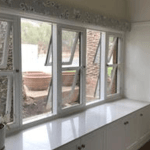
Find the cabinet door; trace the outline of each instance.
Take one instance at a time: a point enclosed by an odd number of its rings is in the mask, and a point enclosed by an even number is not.
[[[78,148],[80,145],[80,139],[73,141],[56,149],[54,150],[78,150]]]
[[[81,139],[81,148],[85,150],[104,150],[104,129],[99,129],[87,135],[82,138]]]
[[[117,121],[107,126],[106,137],[106,150],[124,150],[125,148],[125,131],[123,123],[123,120],[118,120],[120,121]]]
[[[137,114],[135,113],[130,115],[124,119],[125,134],[125,146],[127,150],[129,150],[133,148],[133,147],[137,142],[137,126],[138,128],[137,123]]]
[[[138,138],[141,139],[146,136],[149,132],[149,119],[148,119],[149,117],[148,113],[148,109],[146,108],[143,109],[138,112]]]

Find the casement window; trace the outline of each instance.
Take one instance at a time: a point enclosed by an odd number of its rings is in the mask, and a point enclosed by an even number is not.
[[[7,66],[8,53],[9,49],[9,45],[10,39],[12,37],[10,37],[12,30],[12,23],[9,21],[4,21],[0,20],[0,30],[1,28],[0,33],[0,68],[6,68]]]
[[[101,48],[102,42],[101,44],[102,33],[100,31],[92,30],[88,29],[87,32],[87,43],[86,60],[86,101],[87,103],[102,99],[101,98],[101,84],[100,86],[101,78]]]
[[[111,33],[94,29],[88,29],[84,27],[79,27],[63,24],[36,20],[32,19],[22,18],[15,16],[6,16],[0,15],[0,111],[8,116],[8,121],[11,125],[11,128],[23,126],[32,123],[40,122],[40,120],[57,118],[63,115],[68,115],[76,111],[83,110],[88,107],[99,104],[107,99],[116,98],[121,94],[121,74],[122,70],[121,63],[121,56],[122,34]]]
[[[14,106],[14,98],[13,81],[14,72],[13,69],[14,69],[13,62],[13,52],[14,54],[13,47],[13,30],[12,21],[8,20],[10,19],[5,18],[1,17],[3,18],[0,18],[0,114],[5,115],[7,114],[7,120],[10,126],[15,120],[14,115],[15,111]]]
[[[58,41],[60,41],[61,59],[61,64],[62,68],[61,75],[61,108],[59,109],[69,108],[75,106],[83,105],[83,96],[84,96],[82,92],[83,90],[83,77],[85,66],[84,68],[83,49],[84,47],[83,38],[85,34],[85,30],[81,28],[78,28],[66,26],[59,26],[58,30],[60,31],[60,35]]]
[[[116,94],[120,92],[120,52],[121,54],[120,50],[121,46],[120,48],[120,42],[121,38],[112,34],[113,35],[109,34],[108,33],[107,48],[107,82],[106,80],[107,86],[107,95],[110,96],[114,94]]]
[[[31,119],[37,117],[40,115],[45,114],[49,115],[53,113],[53,104],[52,106],[53,101],[52,82],[53,76],[52,61],[53,63],[52,57],[53,59],[52,52],[52,24],[35,20],[27,19],[21,19],[21,45],[22,67],[22,86],[23,108],[22,112],[23,114],[24,122],[27,122],[33,120]]]

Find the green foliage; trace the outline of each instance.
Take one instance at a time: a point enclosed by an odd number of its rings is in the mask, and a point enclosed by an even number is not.
[[[47,23],[41,22],[34,22],[34,24],[28,21],[24,22],[26,21],[22,21],[21,24],[21,33],[22,43],[25,44],[42,44],[46,46],[49,44],[51,33],[51,25]]]
[[[107,73],[109,77],[111,77],[111,73],[113,69],[113,67],[108,67],[108,73]]]
[[[70,51],[73,45],[74,39],[75,41],[76,32],[68,31],[63,30],[62,35],[62,43],[63,45],[68,47],[68,48]]]

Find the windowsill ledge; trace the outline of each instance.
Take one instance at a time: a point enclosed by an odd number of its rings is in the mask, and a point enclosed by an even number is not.
[[[97,106],[88,109],[82,112],[66,117],[61,118],[30,128],[16,133],[6,138],[6,149],[9,150],[14,150],[18,149],[21,150],[32,150],[37,149],[35,150],[47,149],[51,150],[59,147],[63,145],[89,133],[95,130],[111,123],[123,117],[140,109],[149,105],[150,103],[126,99],[122,99],[117,101],[107,103]]]

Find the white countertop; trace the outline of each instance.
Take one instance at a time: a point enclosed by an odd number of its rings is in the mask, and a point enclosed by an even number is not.
[[[6,138],[6,150],[51,150],[61,146],[86,134],[97,129],[106,125],[133,112],[144,107],[149,105],[150,103],[125,99],[124,99],[117,101],[108,103],[94,107],[88,109],[83,112],[67,117],[62,118],[33,127],[22,131]]]

